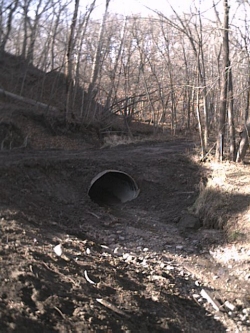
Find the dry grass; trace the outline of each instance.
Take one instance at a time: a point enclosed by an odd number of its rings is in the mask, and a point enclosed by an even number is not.
[[[145,142],[149,142],[156,141],[154,142],[167,141],[173,139],[173,137],[167,135],[162,133],[158,133],[154,136],[153,134],[149,135],[146,133],[139,135],[137,134],[135,129],[135,132],[136,136],[130,137],[128,135],[124,134],[120,134],[121,132],[119,134],[113,133],[112,132],[108,135],[106,135],[103,139],[103,143],[102,148],[109,147],[114,147],[120,145],[125,145],[133,143]]]
[[[228,198],[227,194],[220,190],[215,188],[210,184],[203,190],[202,190],[193,207],[195,214],[198,215],[203,222],[203,226],[206,228],[223,229],[226,223],[227,218],[228,204]]]
[[[227,162],[223,163],[215,163],[213,162],[206,165],[210,170],[210,175],[205,187],[201,182],[200,187],[200,193],[193,207],[192,208],[196,215],[203,221],[203,225],[205,228],[216,229],[222,229],[226,231],[229,240],[234,241],[239,241],[249,242],[250,238],[250,183],[249,179],[250,169],[250,165],[241,165]]]
[[[131,143],[136,142],[136,140],[129,137],[125,135],[110,134],[110,135],[104,137],[104,140],[103,147],[114,147],[114,146],[130,144]]]

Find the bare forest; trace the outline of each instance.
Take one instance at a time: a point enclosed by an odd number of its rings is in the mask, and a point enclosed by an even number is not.
[[[6,1],[2,0],[0,18],[0,48],[2,53],[7,52],[27,60],[43,73],[40,79],[44,80],[53,73],[54,89],[46,99],[46,104],[57,107],[64,112],[68,121],[75,119],[83,123],[96,121],[103,132],[113,126],[109,115],[118,115],[124,119],[128,135],[132,135],[129,129],[132,121],[148,122],[154,125],[154,131],[170,131],[173,136],[179,131],[188,132],[199,131],[203,159],[213,143],[217,142],[217,159],[223,159],[223,151],[230,154],[230,159],[240,161],[245,148],[243,144],[236,157],[236,150],[235,127],[238,133],[242,133],[248,120],[249,106],[250,59],[249,52],[249,15],[250,7],[248,1],[237,1],[237,7],[230,8],[227,1],[216,3],[212,1],[209,12],[202,12],[199,6],[193,5],[189,13],[180,13],[171,8],[168,15],[153,10],[151,16],[144,17],[137,15],[127,17],[109,12],[109,1],[107,0],[102,20],[94,19],[96,0],[84,7],[80,7],[80,1],[62,1],[26,0]],[[61,98],[61,105],[55,105],[53,97],[56,93],[56,81],[59,74],[65,75],[65,98]],[[42,102],[44,93],[41,89],[33,92],[29,98]],[[25,92],[20,89],[14,93],[22,96]],[[25,69],[24,67],[22,88],[25,84]],[[8,91],[8,82],[2,88]]]

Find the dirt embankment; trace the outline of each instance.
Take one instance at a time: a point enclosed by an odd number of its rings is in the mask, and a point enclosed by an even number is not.
[[[207,175],[203,167],[195,162],[192,142],[178,140],[161,142],[147,142],[103,149],[91,148],[78,149],[40,150],[19,148],[12,150],[2,149],[0,156],[0,177],[1,259],[0,332],[219,332],[234,331],[238,328],[246,332],[248,328],[249,289],[246,282],[247,252],[244,262],[245,267],[240,275],[235,272],[230,257],[228,262],[218,260],[219,254],[227,245],[223,232],[204,229],[201,221],[190,212]],[[92,179],[100,172],[109,169],[121,170],[132,176],[140,189],[140,194],[136,200],[122,204],[101,207],[90,200],[87,193]],[[201,294],[202,290],[211,293],[211,297],[222,305],[227,301],[234,307],[233,311],[223,306],[217,311]],[[55,253],[54,246],[62,244],[63,253],[60,257]],[[245,207],[240,206],[238,212]]]

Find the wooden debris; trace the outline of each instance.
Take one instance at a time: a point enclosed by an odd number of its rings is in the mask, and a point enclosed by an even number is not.
[[[96,284],[94,281],[89,278],[86,270],[84,272],[85,279],[91,284]]]
[[[221,306],[218,301],[214,299],[209,291],[205,291],[203,288],[200,293],[200,295],[204,298],[213,306],[216,311],[220,311],[220,308]]]
[[[125,312],[121,310],[117,307],[111,303],[107,301],[100,298],[99,298],[95,300],[104,306],[118,314],[126,317],[129,318],[129,315],[125,313]]]

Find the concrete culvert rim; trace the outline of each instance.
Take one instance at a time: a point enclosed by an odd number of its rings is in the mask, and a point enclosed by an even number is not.
[[[90,186],[88,190],[88,194],[91,200],[101,205],[113,205],[127,202],[136,199],[138,196],[140,191],[134,179],[128,174],[124,172],[117,170],[104,170],[96,175],[92,180]]]

